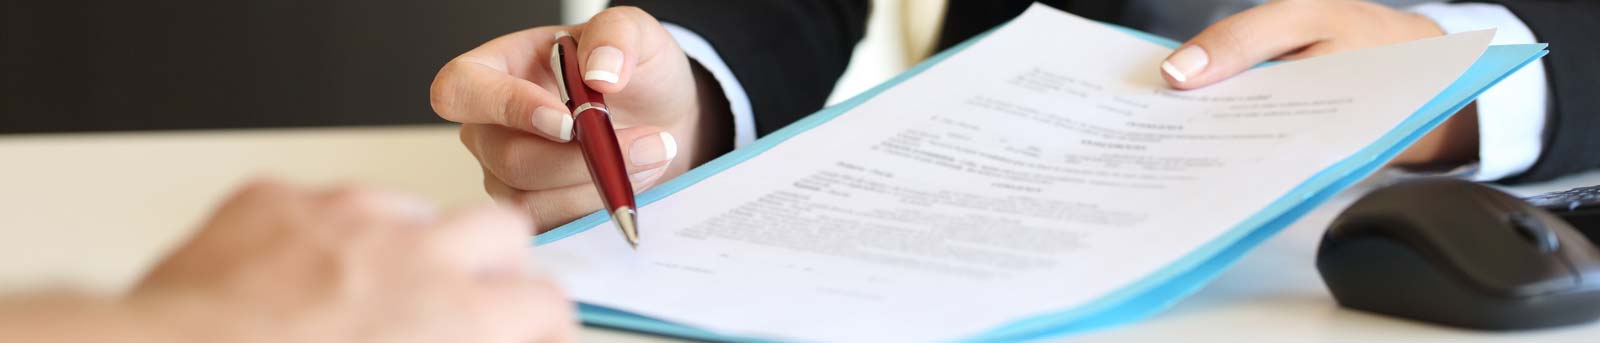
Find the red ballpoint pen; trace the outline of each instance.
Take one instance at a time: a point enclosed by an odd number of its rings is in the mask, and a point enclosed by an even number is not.
[[[569,33],[562,31],[557,34],[557,42],[552,48],[551,65],[555,75],[561,79],[559,83],[560,95],[574,117],[573,136],[581,150],[593,180],[609,214],[631,247],[636,249],[639,242],[636,219],[636,208],[633,189],[622,158],[622,153],[602,94],[588,87],[581,76],[576,56],[577,42]]]

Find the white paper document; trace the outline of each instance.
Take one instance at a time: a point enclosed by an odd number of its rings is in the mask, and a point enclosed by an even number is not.
[[[576,300],[727,334],[809,341],[895,342],[957,340],[1025,317],[1080,306],[1152,273],[1229,230],[1316,173],[1355,153],[1392,129],[1462,74],[1486,48],[1493,32],[1475,32],[1261,67],[1199,91],[1174,91],[1162,80],[1158,67],[1171,50],[1070,14],[1039,5],[960,53],[843,114],[724,171],[640,209],[641,246],[632,251],[610,223],[534,249],[539,264],[549,267]]]

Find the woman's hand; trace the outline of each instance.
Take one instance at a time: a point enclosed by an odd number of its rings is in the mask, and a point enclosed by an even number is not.
[[[1175,89],[1190,89],[1202,87],[1222,81],[1267,60],[1293,60],[1444,35],[1443,30],[1429,18],[1364,1],[1348,0],[1283,0],[1266,3],[1217,22],[1181,46],[1161,66],[1161,72]],[[1469,106],[1413,145],[1390,163],[1400,165],[1411,165],[1466,162],[1476,159],[1478,133],[1475,107]]]
[[[586,23],[570,26],[546,26],[513,33],[491,41],[452,60],[442,68],[432,85],[431,98],[435,112],[445,119],[463,124],[460,138],[485,170],[485,187],[497,200],[523,208],[535,215],[537,229],[541,232],[602,208],[579,149],[571,141],[572,117],[558,95],[558,76],[551,73],[550,52],[558,31],[567,31],[578,39],[578,61],[587,85],[605,95],[636,191],[641,191],[726,151],[732,145],[731,120],[724,102],[711,101],[722,96],[707,74],[691,66],[678,44],[653,17],[634,7],[615,7],[601,12]]]
[[[573,340],[576,328],[572,305],[551,281],[528,270],[525,214],[496,206],[437,214],[432,205],[415,198],[390,193],[349,188],[318,192],[261,180],[239,190],[220,207],[199,232],[153,269],[123,302],[121,318],[143,320],[139,330],[146,334],[168,332],[192,341],[351,342],[553,342]],[[127,336],[105,333],[115,340],[148,340]]]

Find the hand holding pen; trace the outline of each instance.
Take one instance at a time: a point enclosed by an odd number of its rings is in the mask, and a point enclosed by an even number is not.
[[[495,199],[533,212],[539,233],[601,209],[603,205],[581,151],[573,141],[574,118],[563,101],[549,59],[559,31],[567,31],[576,40],[578,63],[584,84],[605,96],[621,156],[635,192],[641,191],[686,171],[695,164],[723,152],[732,141],[730,118],[719,89],[692,65],[666,30],[655,20],[637,9],[622,7],[604,10],[584,25],[538,27],[497,38],[452,60],[440,72],[433,84],[431,97],[435,111],[443,118],[462,124],[461,140],[485,170],[485,188]],[[702,107],[708,98],[719,100]]]
[[[610,81],[616,81],[617,75],[604,70],[589,70],[584,77],[578,77],[577,42],[567,31],[559,31],[557,35],[557,42],[552,46],[551,61],[552,73],[560,78],[557,87],[563,101],[572,114],[573,121],[572,136],[578,144],[597,190],[604,205],[603,212],[608,214],[630,247],[637,248],[639,241],[637,218],[637,207],[633,194],[633,186],[629,178],[611,120],[611,114],[602,95],[585,84],[585,78]]]

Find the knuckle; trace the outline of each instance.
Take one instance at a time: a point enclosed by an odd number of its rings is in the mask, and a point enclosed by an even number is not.
[[[528,148],[522,146],[529,143],[497,133],[493,133],[480,129],[463,129],[462,134],[462,139],[470,151],[477,159],[484,172],[484,179],[486,186],[491,192],[495,189],[491,185],[513,190],[527,185],[515,182],[532,169],[531,167],[523,166],[524,160],[520,157]]]
[[[584,165],[575,148],[530,135],[518,134],[507,129],[491,128],[495,132],[484,132],[479,137],[465,138],[479,147],[469,149],[473,152],[485,173],[486,189],[492,191],[502,186],[509,192],[531,191],[539,192],[577,184],[579,175],[587,175]]]
[[[632,19],[652,22],[655,20],[654,17],[639,7],[633,6],[619,6],[608,9],[619,15]]]
[[[599,19],[601,18],[610,20],[619,19],[625,19],[632,15],[635,11],[639,11],[638,7],[630,6],[613,6],[605,9],[597,13],[594,18]]]
[[[488,168],[508,186],[517,189],[532,190],[538,186],[531,181],[541,174],[538,167],[529,157],[536,153],[533,143],[524,141],[508,141],[499,151],[496,155],[489,159]]]
[[[641,18],[648,18],[652,21],[655,20],[638,7],[628,6],[618,6],[609,8],[598,13],[589,20],[591,24],[615,28],[627,29],[635,25],[635,21]],[[619,30],[619,32],[631,32],[631,30]]]
[[[225,203],[244,204],[252,204],[270,201],[274,199],[282,197],[289,192],[293,191],[293,187],[285,183],[272,178],[262,177],[257,177],[246,182],[238,188],[234,192]]]
[[[272,178],[266,177],[258,177],[250,180],[243,184],[239,189],[238,194],[249,196],[256,196],[273,193],[290,188],[290,187],[282,182]]]
[[[518,115],[525,113],[531,113],[533,109],[527,98],[523,96],[525,91],[524,85],[518,79],[508,79],[498,85],[493,99],[502,99],[495,110],[495,121],[506,126],[519,128],[531,126],[531,123],[518,123],[527,115]]]
[[[350,185],[341,185],[329,191],[324,201],[327,209],[355,214],[376,214],[388,212],[388,208],[384,205],[388,202],[386,196],[380,192],[360,186]]]

